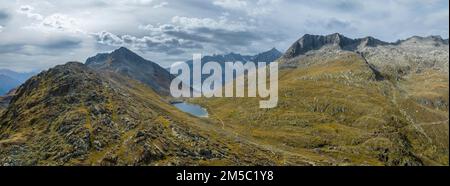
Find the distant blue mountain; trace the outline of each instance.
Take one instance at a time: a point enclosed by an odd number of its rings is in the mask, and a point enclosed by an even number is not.
[[[225,62],[237,62],[239,61],[243,63],[254,62],[252,63],[263,62],[270,63],[275,61],[280,58],[283,54],[281,52],[274,48],[270,50],[254,55],[243,55],[236,53],[232,53],[221,55],[203,56],[201,60],[201,62],[202,66],[208,62],[218,62],[220,63],[223,70],[222,71],[222,78],[224,81],[225,75]],[[189,65],[189,66],[191,70],[191,85],[192,83],[192,74],[193,60],[189,60],[185,62]],[[203,75],[202,77],[202,81],[206,79],[209,75]],[[170,67],[166,69],[170,72]],[[226,83],[225,80],[224,83]]]
[[[1,74],[0,75],[0,95],[3,95],[7,93],[12,89],[19,85],[20,85],[20,81],[17,80],[5,75]]]
[[[10,70],[4,69],[0,69],[0,95],[4,95],[10,91],[12,89],[17,87],[28,79],[35,74],[36,74],[36,72],[32,72],[24,73],[17,72]]]
[[[117,49],[110,53],[101,53],[87,59],[85,64],[89,67],[96,70],[101,71],[112,71],[139,81],[150,86],[154,90],[161,94],[169,94],[169,89],[170,83],[173,78],[173,76],[163,68],[156,63],[145,59],[125,47],[121,47]]]
[[[38,73],[38,72],[33,71],[31,72],[23,72],[25,73],[20,72],[16,72],[11,70],[5,69],[0,69],[0,74],[7,76],[8,76],[21,82],[24,82],[32,76]]]
[[[243,55],[236,53],[231,52],[231,53],[223,55],[203,56],[201,62],[204,63],[213,61],[221,63],[226,62],[238,62],[236,61],[245,62],[272,62],[276,60],[282,56],[281,52],[274,48],[271,49],[271,50],[254,55]],[[188,60],[187,63],[192,63],[192,60]]]

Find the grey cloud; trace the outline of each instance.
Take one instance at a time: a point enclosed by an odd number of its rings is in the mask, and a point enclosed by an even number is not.
[[[40,47],[48,49],[53,49],[53,50],[57,49],[59,50],[64,49],[68,49],[80,47],[80,46],[82,42],[81,40],[72,40],[68,39],[66,40],[59,40],[52,42],[39,45]]]
[[[304,34],[326,34],[339,32],[350,37],[374,36],[382,40],[391,41],[415,35],[440,35],[448,39],[448,0],[376,0],[368,1],[346,0],[318,0],[314,1],[304,0],[261,0],[258,4],[259,0],[249,0],[246,7],[239,9],[229,9],[215,5],[212,1],[196,0],[168,1],[170,5],[163,8],[151,8],[166,0],[155,0],[147,5],[123,5],[124,0],[97,0],[85,1],[60,0],[43,2],[27,1],[5,1],[0,4],[0,24],[3,28],[0,41],[0,59],[8,59],[8,63],[17,63],[18,68],[27,69],[25,61],[32,63],[36,59],[49,62],[44,67],[69,60],[82,60],[96,52],[103,52],[121,46],[127,46],[156,61],[171,62],[176,59],[189,58],[191,52],[199,52],[208,54],[230,52],[235,52],[251,54],[273,47],[283,50]],[[141,29],[138,25],[155,25],[147,29]],[[0,66],[15,66],[4,62],[0,61]],[[51,16],[57,13],[68,16]],[[72,18],[78,24],[72,24]],[[41,65],[36,63],[33,68]],[[173,20],[174,16],[180,19]],[[103,30],[108,31],[101,34]]]
[[[145,51],[162,52],[171,55],[176,54],[180,54],[185,52],[185,49],[201,49],[204,47],[203,46],[197,43],[195,43],[191,41],[181,41],[178,39],[174,39],[176,38],[160,41],[154,41],[150,39],[146,38],[145,41],[146,47],[142,47],[140,48],[138,47],[140,50]],[[138,40],[134,41],[137,42],[141,42]],[[134,45],[136,46],[134,47],[138,46],[140,45]]]
[[[5,11],[4,10],[0,10],[0,24],[4,24],[10,17],[10,15]]]
[[[350,0],[342,0],[340,1],[336,1],[336,4],[334,5],[337,9],[337,10],[349,12],[353,11],[353,12],[358,10],[362,8],[362,4],[361,6],[360,1]]]
[[[188,1],[184,0],[178,2],[178,6],[184,8],[192,9],[193,11],[193,12],[197,11],[208,12],[214,12],[216,13],[221,11],[222,9],[221,7],[215,6],[212,2],[212,0],[210,3],[206,3],[205,0],[190,0]]]
[[[19,43],[1,44],[0,47],[0,54],[11,53],[31,56],[36,55],[57,55],[59,54],[54,52],[64,50],[77,48],[81,47],[82,40],[70,39],[53,39],[52,41],[48,41],[44,43],[36,43],[32,44],[24,43]],[[31,50],[29,49],[32,48]]]
[[[123,43],[123,39],[116,35],[109,32],[104,31],[99,33],[93,34],[93,35],[99,43],[107,45],[112,45],[112,46],[116,45],[120,45]],[[126,37],[126,39],[127,41],[131,39],[131,38]]]
[[[362,2],[358,0],[335,0],[331,1],[327,0],[317,0],[313,1],[305,0],[290,0],[286,1],[287,4],[291,4],[296,6],[299,5],[304,6],[308,6],[309,8],[323,10],[329,10],[331,14],[332,13],[335,12],[354,13],[357,11],[363,10],[364,7]]]
[[[185,51],[180,49],[169,49],[166,53],[169,55],[179,55],[185,53]]]
[[[0,20],[3,20],[8,18],[10,16],[5,12],[7,11],[1,10],[0,11]]]
[[[147,32],[139,37],[128,35],[119,35],[108,32],[102,32],[94,35],[98,42],[106,45],[119,46],[126,45],[144,51],[160,52],[172,55],[182,53],[187,50],[199,49],[203,49],[206,44],[209,48],[213,48],[217,49],[239,47],[248,47],[252,44],[262,39],[261,33],[251,29],[253,27],[245,22],[231,21],[225,18],[216,19],[208,18],[182,17],[176,16],[172,18],[172,23],[155,26],[150,24],[145,26],[139,26],[139,28]]]
[[[5,53],[11,53],[19,51],[21,51],[24,46],[23,44],[2,44],[4,45],[0,45],[0,54]]]
[[[164,33],[169,35],[172,36],[179,38],[195,41],[200,42],[207,42],[209,43],[213,41],[212,39],[195,33],[191,33],[184,31],[165,31]]]
[[[211,40],[210,42],[219,44],[235,46],[237,45],[242,46],[246,46],[251,44],[251,42],[260,40],[261,38],[257,33],[249,31],[231,31],[223,29],[212,29],[204,27],[203,28],[199,28],[195,29],[196,33],[193,34],[206,35],[210,36]]]
[[[147,51],[164,53],[172,55],[175,54],[179,54],[183,53],[187,49],[200,49],[204,47],[197,43],[191,41],[183,40],[176,38],[166,38],[146,36],[142,37],[137,37],[129,35],[124,35],[120,36],[109,32],[104,31],[93,35],[100,44],[108,45],[113,46],[126,46],[145,52]]]
[[[253,26],[245,22],[228,21],[225,17],[217,20],[208,18],[208,19],[185,17],[174,17],[172,19],[173,24],[166,24],[157,26],[149,25],[139,27],[142,29],[147,30],[149,35],[166,38],[185,41],[185,44],[190,46],[185,48],[203,48],[202,45],[208,45],[217,49],[238,47],[247,47],[256,42],[263,40],[264,36],[266,33],[253,29]],[[173,44],[174,46],[178,45]]]
[[[326,24],[326,26],[324,26],[328,29],[335,30],[341,30],[346,29],[351,27],[351,23],[344,21],[343,21],[336,19],[330,19]]]

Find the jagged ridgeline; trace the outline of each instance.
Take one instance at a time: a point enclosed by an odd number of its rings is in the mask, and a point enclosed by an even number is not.
[[[437,36],[423,37],[413,37],[393,43],[384,42],[371,37],[359,39],[350,39],[338,33],[325,36],[305,35],[294,43],[278,61],[280,66],[279,79],[279,98],[278,107],[271,109],[259,109],[258,99],[238,98],[195,99],[195,102],[207,108],[211,117],[216,120],[217,125],[225,124],[225,129],[235,132],[258,144],[264,144],[273,151],[280,152],[284,155],[282,164],[291,165],[301,160],[317,165],[449,165],[449,130],[448,105],[449,101],[448,58],[448,41]]]
[[[242,62],[243,64],[248,63],[254,63],[257,65],[258,62],[262,62],[269,63],[273,62],[280,58],[283,54],[275,48],[271,48],[273,49],[254,55],[244,55],[236,53],[230,53],[223,55],[202,56],[200,63],[202,68],[206,63],[211,62],[215,62],[220,63],[221,69],[225,69],[225,66],[230,64],[226,62]],[[194,63],[192,59],[185,62],[189,67],[191,80],[190,84],[194,87],[193,78],[194,75],[192,70]],[[223,85],[227,83],[225,79],[225,70],[222,70],[221,80],[223,83]],[[202,74],[201,78],[202,82],[211,75]],[[242,74],[233,75],[234,78]],[[166,70],[170,71],[170,67]]]

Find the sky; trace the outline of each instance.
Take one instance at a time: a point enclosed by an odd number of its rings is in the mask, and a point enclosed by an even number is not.
[[[193,53],[200,53],[204,55],[221,54],[232,52],[244,54],[256,54],[275,47],[283,52],[294,42],[305,34],[325,35],[335,33],[340,33],[352,38],[371,36],[386,41],[395,41],[416,35],[420,36],[439,35],[445,38],[449,38],[449,0],[314,0],[171,0],[46,0],[0,0],[0,69],[4,68],[21,72],[41,70],[71,61],[83,62],[89,57],[101,52],[109,52],[121,46],[125,46],[147,59],[156,62],[165,67],[174,62],[191,59]]]

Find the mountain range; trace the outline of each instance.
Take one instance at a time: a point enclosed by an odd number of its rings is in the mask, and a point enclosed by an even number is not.
[[[85,64],[73,62],[57,66],[32,77],[7,96],[8,104],[0,112],[0,164],[5,165],[449,165],[449,159],[449,111],[448,41],[436,36],[424,37],[413,37],[393,43],[385,42],[371,37],[353,39],[337,34],[323,36],[306,34],[298,40],[282,55],[275,48],[260,55],[246,56],[232,53],[225,55],[205,56],[202,61],[228,61],[241,60],[245,62],[263,60],[280,62],[278,107],[271,109],[259,109],[259,98],[194,98],[186,101],[200,105],[208,110],[208,118],[199,118],[176,109],[170,103],[172,99],[167,93],[168,85],[173,77],[165,70],[152,61],[146,60],[125,48],[120,48],[110,53],[99,54],[86,60]]]
[[[10,90],[19,85],[20,85],[20,81],[17,80],[5,75],[1,74],[0,75],[0,82],[2,83],[0,89],[0,94],[3,95],[5,94]]]
[[[222,55],[203,56],[201,62],[203,63],[210,62],[212,61],[221,63],[228,62],[235,62],[239,61],[244,63],[247,62],[272,62],[276,60],[283,55],[282,54],[282,53],[275,48],[273,48],[269,50],[255,55],[243,55],[236,53],[230,53]],[[187,63],[192,63],[192,60],[188,60]]]
[[[301,60],[297,59],[308,55],[329,50],[323,54],[333,57],[336,51],[342,50],[356,53],[360,55],[373,67],[381,71],[394,75],[408,73],[405,71],[420,71],[432,67],[444,72],[448,72],[448,39],[443,39],[439,36],[432,36],[424,37],[414,36],[405,40],[399,40],[393,43],[381,41],[372,37],[368,37],[356,39],[351,39],[337,33],[325,36],[307,34],[295,42],[291,46],[280,59],[286,66]],[[295,66],[298,64],[292,64]]]
[[[221,66],[222,69],[225,69],[225,66],[229,64],[225,62],[241,62],[245,64],[249,62],[254,63],[263,62],[270,63],[275,61],[280,58],[283,54],[275,48],[273,48],[269,50],[255,55],[244,55],[236,53],[230,53],[221,55],[203,56],[202,55],[201,62],[201,68],[205,64],[209,62],[218,62]],[[195,86],[193,82],[193,71],[192,73],[193,65],[193,60],[189,60],[185,62],[189,67],[191,71],[190,73],[191,77],[191,81],[190,83],[192,87],[196,87]],[[223,84],[226,84],[225,77],[225,70],[222,70],[222,76],[221,76]],[[202,82],[210,75],[202,75]],[[238,76],[243,75],[241,74],[234,74],[234,78]],[[170,72],[170,67],[166,69]]]
[[[229,98],[195,99],[191,101],[206,108],[217,125],[257,144],[264,145],[273,152],[282,154],[281,165],[289,165],[307,164],[314,165],[449,165],[449,115],[448,41],[436,36],[424,37],[413,37],[393,43],[384,42],[374,38],[350,39],[338,33],[324,36],[307,34],[295,42],[291,46],[279,60],[279,101],[277,107],[269,110],[259,109],[258,98]]]

